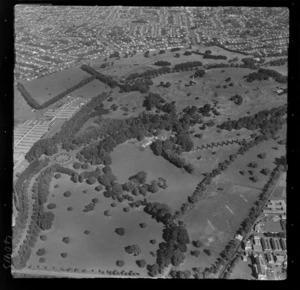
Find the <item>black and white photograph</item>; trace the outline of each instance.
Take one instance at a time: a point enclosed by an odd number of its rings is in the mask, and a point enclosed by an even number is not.
[[[177,6],[116,6],[19,4],[14,6],[13,125],[13,166],[11,275],[15,278],[74,278],[172,279],[287,280],[286,198],[287,186],[287,115],[289,28],[290,11],[287,7],[229,6],[185,6],[182,0]]]

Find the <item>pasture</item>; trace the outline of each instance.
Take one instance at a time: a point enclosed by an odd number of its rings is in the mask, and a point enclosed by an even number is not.
[[[62,174],[62,177],[58,180],[52,180],[50,188],[51,193],[48,198],[48,202],[45,207],[48,212],[47,204],[55,203],[57,207],[51,210],[56,215],[51,229],[41,233],[48,238],[44,241],[39,239],[32,251],[32,254],[27,264],[36,269],[39,264],[41,268],[45,266],[49,269],[59,270],[61,268],[76,268],[80,270],[84,269],[88,272],[98,272],[99,269],[104,270],[121,270],[138,272],[145,277],[146,269],[141,269],[136,265],[135,261],[141,259],[145,259],[147,263],[153,264],[156,260],[150,253],[151,251],[156,252],[157,245],[152,245],[149,239],[156,239],[158,243],[162,241],[162,224],[159,224],[143,211],[136,209],[126,213],[123,210],[126,204],[119,204],[115,207],[111,208],[112,199],[105,198],[102,193],[94,190],[95,185],[73,183],[67,175]],[[125,252],[124,247],[133,244],[138,244],[141,249],[141,254],[135,257]],[[85,205],[89,204],[93,198],[98,198],[99,201],[91,212],[83,212]],[[44,248],[47,252],[42,256],[46,259],[44,263],[39,263],[39,257],[36,253],[39,248]],[[122,226],[125,230],[125,236],[120,236],[115,233],[115,229]],[[123,267],[116,267],[116,260],[124,260],[125,264]],[[110,208],[111,217],[107,217],[102,213]],[[148,226],[144,229],[139,226],[140,222],[145,222]],[[71,192],[71,196],[66,197],[62,194],[67,190]],[[69,237],[69,244],[62,241],[63,237]],[[59,183],[59,188],[54,188],[55,183]],[[66,253],[66,257],[62,257],[62,253]],[[86,189],[86,193],[82,192]]]

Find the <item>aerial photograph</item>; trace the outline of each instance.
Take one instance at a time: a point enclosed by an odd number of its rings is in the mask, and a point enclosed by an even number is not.
[[[24,4],[14,6],[14,71],[13,188],[11,273],[14,278],[76,278],[283,280],[287,279],[286,190],[287,89],[289,34],[289,9],[284,7],[198,6],[65,6]]]

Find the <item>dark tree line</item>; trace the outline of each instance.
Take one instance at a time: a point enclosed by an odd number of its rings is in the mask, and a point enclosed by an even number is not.
[[[227,58],[227,56],[222,55],[218,55],[204,54],[203,57],[203,59],[219,59],[226,60]]]
[[[284,76],[278,72],[277,71],[268,69],[261,68],[256,72],[254,72],[244,76],[243,78],[245,78],[247,82],[252,82],[256,80],[260,81],[264,80],[268,80],[270,77],[274,79],[276,82],[284,84],[285,83],[287,83],[287,76]]]
[[[156,61],[154,64],[154,65],[159,66],[171,66],[171,63],[167,61],[161,61],[163,60],[159,61]]]

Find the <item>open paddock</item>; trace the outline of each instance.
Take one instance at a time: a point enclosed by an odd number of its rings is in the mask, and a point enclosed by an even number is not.
[[[47,101],[51,99],[60,93],[66,91],[66,89],[71,87],[77,84],[84,79],[88,78],[89,75],[77,67],[73,67],[36,79],[28,82],[24,81],[22,83],[25,87],[29,94],[40,104],[42,104]]]
[[[45,266],[49,269],[56,268],[73,268],[84,269],[88,272],[102,270],[120,270],[139,272],[141,276],[147,276],[147,272],[145,268],[141,269],[136,265],[135,261],[139,259],[145,259],[147,263],[152,264],[155,262],[155,258],[150,253],[150,251],[156,252],[157,245],[152,245],[149,239],[156,239],[158,243],[162,241],[162,224],[159,224],[143,211],[136,209],[126,213],[122,209],[127,205],[117,203],[117,207],[111,208],[112,199],[105,198],[102,193],[94,190],[95,185],[89,185],[85,183],[73,183],[70,179],[68,175],[62,174],[61,178],[51,182],[50,193],[47,204],[54,203],[58,206],[51,210],[55,215],[54,221],[51,229],[41,233],[47,235],[47,240],[43,241],[39,239],[32,251],[32,254],[27,264],[35,269],[38,265]],[[141,254],[135,257],[125,252],[124,247],[133,244],[138,244],[142,250]],[[87,212],[82,211],[86,205],[90,203],[93,198],[98,198],[99,202],[95,206],[94,210]],[[40,257],[35,254],[39,248],[45,248],[46,252],[43,256],[46,260],[42,265],[38,261]],[[125,231],[125,236],[120,236],[115,233],[115,229],[119,227],[124,227]],[[123,267],[116,267],[116,260],[124,260],[125,264]],[[103,214],[106,209],[110,209],[111,217],[108,217]],[[147,226],[146,230],[139,227],[140,222],[145,222]],[[66,197],[62,194],[67,190],[71,192],[71,197]],[[70,237],[69,243],[65,243],[61,240],[65,237]],[[63,253],[68,253],[65,258],[60,255]],[[58,182],[59,188],[52,187]],[[88,190],[85,195],[82,190]],[[73,210],[68,211],[69,206]]]
[[[179,169],[160,156],[155,156],[148,147],[144,150],[139,149],[139,147],[135,145],[127,143],[125,144],[118,145],[111,154],[112,160],[112,166],[111,164],[112,171],[117,177],[119,183],[127,182],[129,177],[134,175],[140,171],[145,171],[148,175],[147,182],[162,177],[166,179],[168,187],[164,190],[161,190],[157,193],[153,194],[149,193],[147,197],[149,201],[154,202],[165,203],[173,210],[178,209],[181,205],[194,190],[196,186],[203,178],[203,176],[191,175]]]
[[[211,197],[197,204],[195,208],[186,215],[183,220],[187,227],[191,241],[196,240],[200,240],[204,245],[199,249],[201,253],[198,258],[192,256],[188,254],[185,262],[178,267],[183,270],[189,269],[190,271],[194,267],[199,267],[203,270],[205,267],[209,267],[217,258],[228,242],[235,234],[241,222],[248,214],[248,212],[259,194],[259,190],[248,188],[237,188],[236,186],[230,187],[229,184],[227,190],[224,185],[224,181],[221,180],[216,182],[215,187],[223,187],[226,189],[221,193],[215,193],[212,191]],[[196,249],[191,243],[188,247],[188,253],[191,251]],[[211,253],[211,257],[203,252],[203,249],[209,249]],[[240,195],[240,191],[242,190],[244,198],[248,201],[247,203]]]

